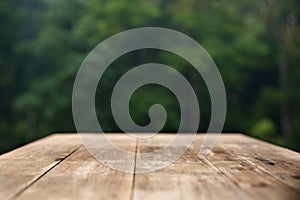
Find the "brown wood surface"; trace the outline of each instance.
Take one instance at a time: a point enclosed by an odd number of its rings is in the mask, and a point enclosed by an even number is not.
[[[55,134],[29,144],[0,156],[0,199],[28,199],[32,200],[39,199],[150,199],[189,199],[246,199],[300,199],[300,154],[274,145],[239,134],[222,134],[212,152],[204,157],[198,154],[199,150],[204,138],[204,134],[199,134],[194,142],[186,152],[172,164],[167,167],[154,172],[144,173],[134,173],[141,169],[156,163],[151,160],[140,159],[141,153],[154,151],[163,147],[173,139],[174,135],[170,134],[160,134],[149,140],[133,139],[124,134],[109,134],[109,139],[117,146],[133,153],[132,162],[121,162],[117,156],[118,160],[110,160],[109,162],[125,166],[127,173],[112,169],[102,164],[90,154],[82,144],[77,134]],[[108,155],[113,154],[111,150],[103,146],[100,152]],[[98,134],[90,134],[89,138],[98,137]],[[176,148],[170,149],[169,153],[175,152]]]

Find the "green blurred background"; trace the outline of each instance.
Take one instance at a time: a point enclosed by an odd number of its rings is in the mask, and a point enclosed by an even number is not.
[[[204,0],[0,0],[0,7],[0,154],[33,140],[55,132],[75,132],[72,115],[71,104],[72,87],[77,70],[85,57],[95,46],[108,37],[128,29],[147,26],[158,26],[172,29],[185,33],[200,43],[208,52],[217,65],[222,75],[226,89],[228,101],[227,118],[223,132],[240,132],[296,150],[300,151],[300,96],[299,89],[300,67],[300,34],[299,30],[300,8],[298,0],[277,1],[273,0],[258,1]],[[116,60],[105,73],[101,82],[102,87],[98,89],[96,98],[98,119],[106,132],[120,131],[113,120],[110,108],[110,96],[115,83],[125,72],[137,65],[150,62],[162,63],[173,67],[182,73],[191,83],[199,98],[201,113],[199,131],[206,131],[210,117],[210,100],[203,80],[187,62],[172,53],[150,49],[146,49],[125,54]],[[167,122],[162,132],[174,132],[178,128],[180,117],[178,101],[166,88],[155,85],[149,85],[139,88],[131,99],[130,108],[133,119],[140,125],[145,125],[149,122],[148,110],[151,105],[157,103],[164,105],[168,113]]]

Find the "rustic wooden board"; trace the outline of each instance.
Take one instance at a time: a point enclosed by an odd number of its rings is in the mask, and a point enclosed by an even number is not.
[[[50,170],[56,166],[63,160],[75,151],[81,144],[78,138],[71,135],[61,135],[53,135],[29,144],[0,156],[0,199],[8,199],[17,197],[21,193],[32,185],[37,181],[45,174]]]
[[[246,199],[300,199],[300,154],[289,150],[239,134],[222,134],[218,143],[210,154],[204,157],[199,155],[199,150],[205,135],[199,134],[194,142],[187,151],[173,163],[167,167],[150,173],[135,173],[140,169],[159,164],[154,160],[159,158],[140,159],[142,153],[155,151],[161,149],[173,139],[174,135],[160,134],[149,140],[131,138],[124,134],[112,134],[108,136],[112,143],[121,148],[133,153],[133,157],[129,157],[127,161],[123,162],[120,155],[114,155],[109,146],[101,146],[99,153],[108,155],[112,159],[107,161],[123,167],[130,173],[122,172],[105,166],[92,156],[81,143],[77,134],[56,134],[24,146],[0,156],[0,199],[105,199]],[[170,156],[181,148],[176,146],[167,150]],[[89,137],[96,139],[99,135],[89,133]]]
[[[217,148],[222,149],[233,157],[237,158],[257,168],[274,177],[283,183],[299,191],[300,191],[300,154],[296,152],[286,149],[267,143],[251,138],[247,137],[247,141],[243,135],[235,135],[227,135],[227,138],[221,137],[220,145],[214,150],[218,152]]]
[[[208,199],[249,199],[248,196],[233,183],[223,174],[217,169],[209,163],[198,158],[198,150],[196,153],[195,148],[191,148],[183,154],[178,160],[168,167],[164,168],[164,169],[149,173],[141,173],[135,175],[134,194],[134,199],[172,199],[176,200],[183,199],[189,200]],[[149,151],[149,149],[160,149],[168,143],[170,142],[170,136],[159,136],[151,140],[138,140],[138,149],[137,154]],[[139,160],[137,159],[136,167],[148,165],[149,161]]]
[[[126,173],[107,167],[96,160],[83,146],[56,167],[44,176],[44,177],[31,187],[26,190],[18,199],[96,199],[130,199],[131,191],[133,180],[134,163],[128,168],[133,173]],[[135,140],[129,140],[126,135],[115,135],[111,140],[117,145],[125,149],[133,151],[135,150]],[[110,150],[101,151],[106,154],[110,154]],[[127,165],[127,162],[122,164]],[[40,191],[44,191],[41,194]]]

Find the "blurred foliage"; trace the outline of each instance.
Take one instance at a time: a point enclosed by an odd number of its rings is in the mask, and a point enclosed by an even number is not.
[[[224,128],[224,132],[241,132],[300,151],[300,113],[298,85],[300,70],[297,66],[300,60],[300,34],[299,30],[300,8],[297,0],[282,1],[276,0],[257,1],[241,0],[237,1],[229,0],[155,0],[149,1],[137,0],[3,0],[0,3],[0,25],[1,29],[0,50],[0,152],[4,152],[37,138],[42,137],[53,132],[74,132],[71,104],[72,87],[77,70],[85,57],[95,46],[108,37],[127,29],[146,26],[158,26],[177,30],[183,32],[202,44],[216,63],[222,75],[226,88],[228,103],[227,120]],[[144,50],[132,52],[122,56],[113,63],[105,73],[96,97],[99,120],[105,131],[120,131],[113,120],[110,108],[110,96],[114,85],[121,76],[132,67],[149,62],[157,62],[172,66],[186,76],[195,90],[200,101],[201,117],[199,131],[206,131],[210,117],[210,99],[203,80],[186,61],[168,52],[153,50]],[[132,117],[140,125],[149,123],[148,110],[152,104],[159,103],[165,106],[168,113],[168,119],[163,131],[172,132],[177,130],[180,118],[178,101],[167,88],[156,86],[144,86],[136,91],[130,105]]]

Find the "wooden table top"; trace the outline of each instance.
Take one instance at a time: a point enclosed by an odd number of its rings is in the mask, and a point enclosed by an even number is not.
[[[300,199],[300,154],[280,147],[239,134],[222,134],[212,152],[205,157],[197,156],[197,148],[204,138],[204,134],[199,134],[191,147],[178,159],[168,167],[154,172],[146,173],[134,173],[134,166],[132,166],[132,173],[127,173],[110,168],[97,161],[83,146],[77,134],[54,134],[7,153],[0,156],[0,199],[28,199],[32,200],[39,199],[129,199],[139,199],[143,200],[152,199],[156,200],[171,199],[185,199],[189,200],[198,199],[240,199],[244,200],[251,199]],[[112,134],[108,136],[120,145],[133,150],[137,153],[159,148],[162,143],[144,144],[138,141],[134,142],[126,142],[128,136],[119,134]],[[159,134],[157,138],[171,138],[173,135]]]

